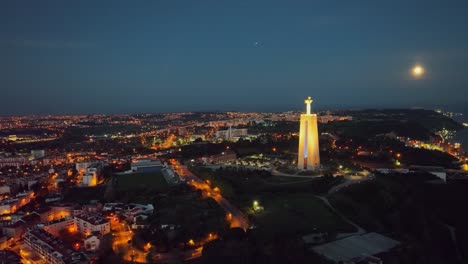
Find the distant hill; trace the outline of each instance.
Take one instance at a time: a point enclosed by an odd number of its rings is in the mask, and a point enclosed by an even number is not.
[[[463,129],[463,125],[450,118],[431,110],[415,109],[367,109],[369,110],[347,111],[340,114],[351,115],[354,120],[327,123],[318,125],[321,132],[330,132],[340,136],[356,138],[368,139],[380,134],[394,133],[398,136],[408,137],[421,140],[427,140],[436,133],[434,132],[444,128],[450,130],[458,130]]]

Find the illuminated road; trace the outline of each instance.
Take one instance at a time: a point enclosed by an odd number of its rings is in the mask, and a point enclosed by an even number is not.
[[[238,208],[234,206],[219,193],[212,189],[210,185],[196,176],[188,170],[186,166],[181,165],[176,160],[171,160],[174,168],[179,175],[185,178],[187,183],[197,188],[202,190],[206,196],[210,196],[226,211],[228,218],[231,227],[240,227],[246,231],[249,227],[249,222],[247,218]]]
[[[113,241],[112,248],[116,254],[123,254],[123,259],[127,261],[131,261],[141,263],[146,263],[146,257],[147,253],[139,250],[133,247],[129,241],[132,239],[133,233],[127,225],[123,223],[119,223],[115,218],[111,218],[111,226],[113,237]]]

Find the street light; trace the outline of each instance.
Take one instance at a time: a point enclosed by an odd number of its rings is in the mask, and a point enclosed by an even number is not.
[[[259,202],[255,200],[254,202],[253,200],[253,207],[254,209],[258,208],[259,203],[257,203]]]
[[[188,242],[189,245],[193,246],[195,243],[193,239],[190,239]]]

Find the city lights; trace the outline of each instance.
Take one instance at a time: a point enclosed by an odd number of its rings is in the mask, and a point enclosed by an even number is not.
[[[468,110],[466,56],[468,48],[465,20],[468,3],[409,4],[402,0],[376,4],[369,1],[344,5],[328,1],[318,4],[313,1],[252,1],[239,5],[226,0],[213,3],[179,3],[175,1],[137,1],[122,3],[96,3],[65,1],[57,6],[45,0],[40,9],[15,3],[2,4],[0,50],[6,59],[0,60],[3,71],[0,111],[0,263],[286,263],[453,263],[468,263],[466,222],[468,218],[463,202],[468,200]]]

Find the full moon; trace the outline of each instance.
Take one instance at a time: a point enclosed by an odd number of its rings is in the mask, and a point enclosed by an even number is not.
[[[417,65],[412,68],[412,72],[413,76],[417,77],[421,77],[424,73],[424,68],[422,66],[418,65]]]

